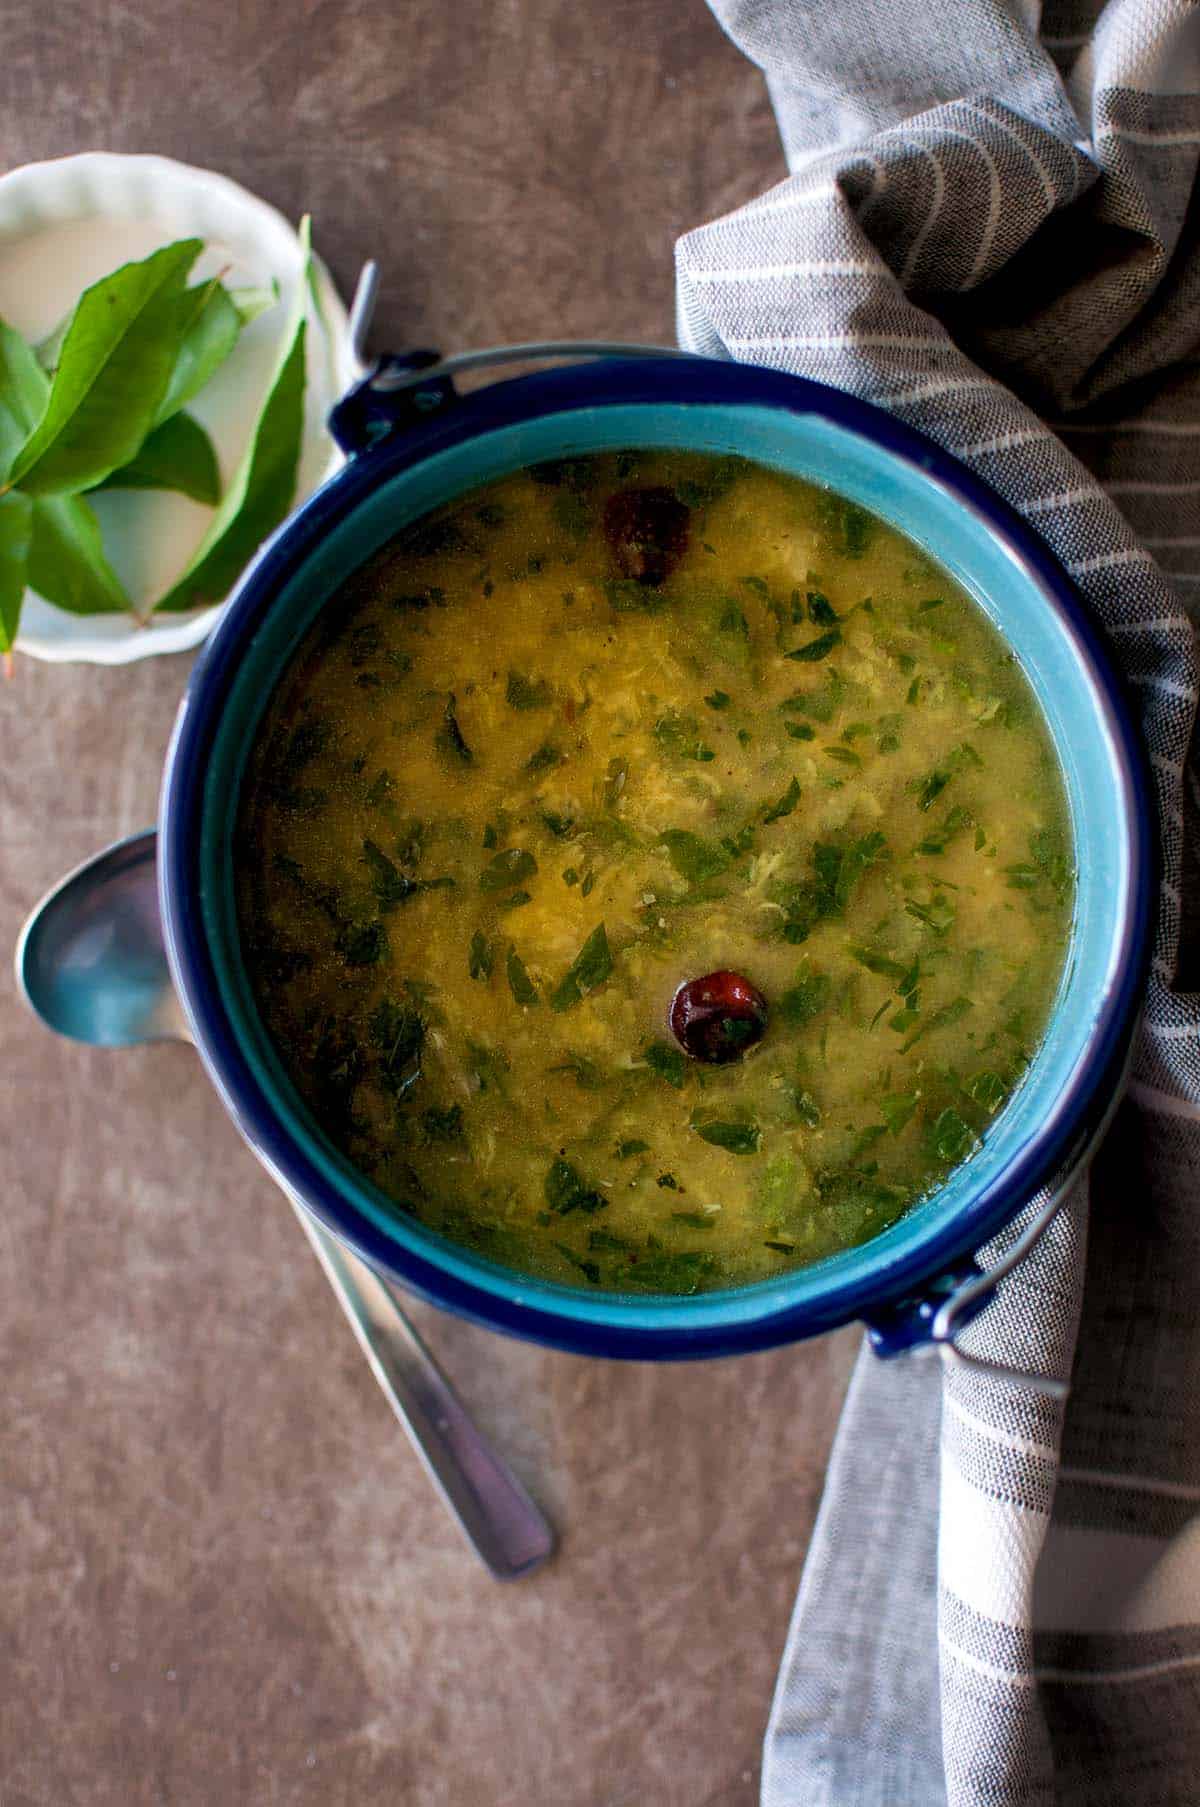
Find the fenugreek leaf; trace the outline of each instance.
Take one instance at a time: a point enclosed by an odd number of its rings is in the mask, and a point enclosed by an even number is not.
[[[511,993],[516,1003],[523,1007],[536,1005],[538,1001],[536,988],[515,948],[510,947],[506,957],[506,974]]]
[[[587,938],[565,976],[551,997],[551,1007],[557,1012],[565,1011],[581,1001],[583,997],[607,980],[613,970],[613,961],[603,921]]]
[[[763,817],[764,824],[770,824],[792,814],[801,795],[798,779],[794,775],[789,786],[777,802],[767,808]]]

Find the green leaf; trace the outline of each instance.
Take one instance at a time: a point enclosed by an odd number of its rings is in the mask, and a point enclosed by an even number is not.
[[[842,853],[836,885],[836,896],[838,908],[845,909],[859,881],[869,869],[886,857],[887,850],[885,836],[878,830],[872,831],[850,844]]]
[[[715,753],[699,736],[699,725],[693,717],[673,711],[658,720],[654,725],[653,734],[659,746],[668,756],[705,763],[713,761]]]
[[[950,1107],[940,1113],[928,1130],[928,1140],[932,1153],[941,1161],[950,1163],[962,1160],[971,1150],[977,1141],[974,1133],[958,1113]]]
[[[49,602],[78,615],[129,609],[128,596],[105,558],[98,521],[82,497],[38,497],[33,506],[27,584]],[[6,470],[43,412],[50,386],[33,353],[20,337],[0,321],[0,474]]]
[[[969,1097],[989,1114],[994,1114],[1005,1098],[1007,1089],[999,1075],[991,1071],[983,1071],[976,1074],[964,1083],[963,1090]]]
[[[203,246],[197,238],[167,246],[140,262],[127,264],[84,291],[71,318],[44,411],[9,471],[8,481],[32,494],[75,493],[90,487],[133,458],[155,422],[174,366],[184,330],[179,308],[181,284]]]
[[[928,905],[909,899],[904,906],[907,913],[937,934],[944,934],[952,927],[956,919],[956,908],[953,900],[943,893],[939,893]]]
[[[918,1098],[916,1093],[884,1094],[879,1103],[880,1113],[884,1120],[888,1132],[893,1136],[899,1135],[911,1120],[917,1108]]]
[[[779,1020],[791,1027],[801,1027],[811,1021],[828,1006],[833,983],[827,974],[814,973],[801,977],[796,985],[783,992],[777,1000],[776,1011]]]
[[[623,1160],[642,1153],[650,1152],[650,1144],[638,1138],[623,1140],[617,1147],[617,1158]]]
[[[509,706],[518,711],[527,711],[549,705],[553,699],[551,687],[545,679],[533,681],[510,669],[508,674],[506,688],[506,700]]]
[[[826,657],[841,641],[840,629],[834,628],[824,634],[785,655],[790,660],[801,662],[816,662]]]
[[[520,958],[514,948],[510,947],[506,957],[506,974],[511,992],[515,1002],[523,1007],[536,1005],[538,1001],[536,988]]]
[[[444,1109],[429,1107],[421,1112],[421,1122],[426,1139],[430,1142],[460,1142],[464,1139],[462,1107],[458,1103]]]
[[[474,755],[463,734],[457,719],[455,694],[449,692],[442,722],[435,736],[435,746],[451,760],[466,765],[474,764]]]
[[[388,946],[387,930],[381,919],[364,925],[349,925],[337,938],[335,945],[349,967],[359,968],[381,963]]]
[[[629,1269],[622,1269],[622,1278],[627,1285],[668,1293],[690,1295],[698,1291],[702,1279],[715,1275],[719,1271],[716,1255],[706,1251],[650,1252]]]
[[[567,973],[551,998],[551,1008],[557,1012],[562,1012],[576,1004],[586,995],[608,979],[614,967],[603,921],[587,938]]]
[[[85,615],[128,610],[132,605],[105,555],[99,524],[91,507],[82,496],[40,496],[33,501],[33,540],[29,568],[29,586],[51,603],[71,613]]]
[[[942,1028],[952,1026],[962,1019],[973,1007],[972,1000],[964,996],[959,996],[933,1013],[924,1025],[916,1030],[902,1045],[901,1052],[906,1053],[926,1035]],[[904,1013],[911,1017],[916,1013],[910,1012]]]
[[[570,1163],[561,1158],[555,1160],[545,1176],[543,1191],[546,1202],[554,1213],[566,1216],[577,1209],[589,1215],[606,1207],[608,1201],[595,1189],[588,1187],[578,1172]]]
[[[478,882],[480,891],[490,893],[508,889],[535,875],[538,869],[534,856],[526,850],[511,848],[497,854],[483,871]]]
[[[16,636],[27,580],[29,555],[32,542],[32,500],[18,492],[0,495],[0,652],[7,654],[11,649]]]
[[[105,489],[146,489],[175,491],[212,507],[220,499],[220,482],[216,455],[210,438],[200,422],[180,411],[153,430],[133,459],[110,474],[99,487]]]
[[[285,518],[294,497],[304,427],[306,279],[298,284],[275,373],[251,440],[204,539],[181,577],[157,605],[159,610],[178,611],[222,600],[262,542]],[[308,272],[310,227],[306,217],[299,231]]]
[[[474,980],[488,980],[493,970],[495,953],[494,946],[481,931],[476,931],[472,937],[469,952],[469,975]]]
[[[592,1285],[599,1285],[601,1271],[598,1264],[578,1255],[565,1244],[555,1242],[554,1246],[561,1255],[573,1266],[577,1268]]]
[[[859,944],[850,944],[847,950],[856,961],[875,974],[900,980],[906,978],[909,968],[903,963]]]
[[[775,804],[768,807],[763,817],[764,824],[770,824],[792,814],[801,795],[798,779],[794,775],[787,790]]]
[[[691,883],[699,883],[724,873],[730,864],[730,856],[723,848],[686,830],[667,830],[660,835],[659,841],[666,849],[671,863],[679,874]]]
[[[160,424],[181,410],[208,382],[233,349],[244,323],[241,311],[221,284],[214,279],[188,288],[178,299],[179,345],[167,385],[156,414],[156,424]]]
[[[403,873],[373,840],[367,839],[363,841],[364,861],[368,868],[372,890],[382,913],[392,912],[425,886]]]
[[[559,750],[546,742],[527,760],[523,769],[529,774],[534,775],[552,769],[562,762],[562,756]]]
[[[652,1042],[643,1049],[643,1059],[649,1067],[675,1089],[681,1089],[684,1084],[686,1072],[685,1056],[680,1050],[662,1042]]]
[[[718,1121],[699,1122],[693,1119],[691,1126],[704,1141],[738,1155],[758,1153],[761,1143],[761,1132],[754,1122]]]
[[[371,1038],[381,1057],[380,1076],[386,1088],[399,1098],[406,1094],[421,1076],[421,1060],[426,1034],[425,1024],[419,1013],[409,1005],[398,1004],[393,998],[384,995],[374,1007],[369,1020]]]
[[[19,334],[0,320],[0,477],[4,477],[43,412],[49,392],[49,384],[32,351]]]

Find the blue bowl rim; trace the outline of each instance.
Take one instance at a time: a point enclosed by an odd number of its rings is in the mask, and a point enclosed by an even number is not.
[[[561,367],[507,380],[462,397],[353,458],[272,535],[244,574],[190,677],[168,753],[161,794],[159,873],[164,935],[173,975],[209,1075],[243,1135],[278,1182],[361,1255],[429,1300],[490,1328],[577,1353],[655,1359],[737,1353],[799,1340],[932,1289],[1005,1224],[1081,1144],[1107,1103],[1133,1033],[1149,963],[1155,864],[1152,793],[1143,747],[1124,689],[1076,587],[1053,555],[1007,503],[955,457],[873,405],[806,378],[752,366],[664,354],[663,358]],[[202,918],[200,855],[207,757],[244,647],[282,586],[330,530],[383,482],[434,454],[482,433],[537,417],[614,404],[739,404],[819,414],[916,466],[986,519],[992,531],[1030,566],[1059,613],[1092,680],[1126,773],[1132,841],[1129,851],[1130,895],[1120,980],[1104,1003],[1068,1100],[1050,1134],[1030,1138],[983,1209],[974,1201],[885,1274],[844,1278],[826,1298],[777,1307],[735,1325],[647,1327],[583,1322],[564,1311],[493,1294],[391,1240],[312,1166],[268,1103],[224,1008]]]

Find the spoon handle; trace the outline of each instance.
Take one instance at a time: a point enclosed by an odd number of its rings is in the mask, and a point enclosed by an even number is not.
[[[512,1580],[529,1573],[548,1558],[554,1549],[554,1532],[524,1488],[486,1442],[401,1307],[393,1291],[354,1253],[332,1239],[304,1207],[293,1200],[297,1215],[376,1378],[433,1483],[483,1563],[497,1580]]]

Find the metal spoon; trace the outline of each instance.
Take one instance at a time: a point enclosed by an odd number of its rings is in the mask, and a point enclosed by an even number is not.
[[[25,923],[16,950],[16,982],[32,1010],[55,1032],[85,1043],[113,1047],[163,1040],[192,1040],[172,984],[162,941],[156,885],[156,835],[151,830],[119,843],[77,868],[44,898]],[[296,1200],[291,1202],[379,1384],[437,1489],[482,1561],[496,1579],[516,1579],[546,1561],[554,1546],[554,1532],[524,1489],[484,1439],[405,1314],[392,1288],[358,1257],[334,1239]]]

